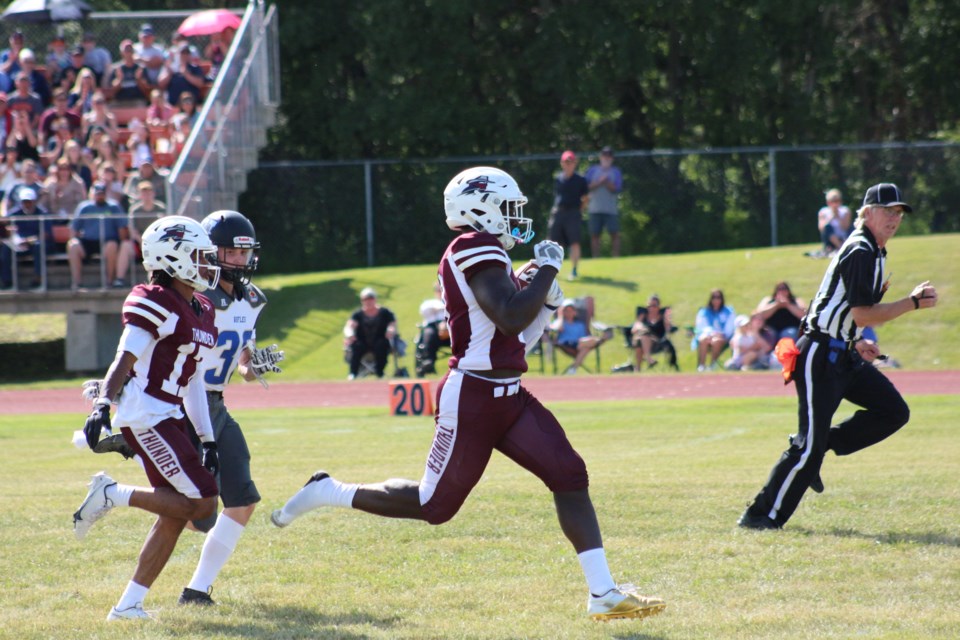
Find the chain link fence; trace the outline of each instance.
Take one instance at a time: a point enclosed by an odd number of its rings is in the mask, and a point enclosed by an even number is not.
[[[960,170],[960,145],[949,143],[616,152],[615,162],[625,176],[620,202],[622,254],[655,254],[820,242],[816,218],[828,188],[840,188],[849,207],[855,212],[867,187],[882,180],[898,183],[916,212],[903,220],[901,235],[959,231],[960,185],[955,178]],[[247,192],[240,199],[241,210],[253,219],[269,256],[270,271],[291,272],[434,262],[451,238],[443,220],[442,191],[451,177],[467,166],[490,164],[512,173],[529,199],[525,213],[534,219],[537,239],[545,238],[559,156],[452,158],[404,161],[266,163],[249,175]],[[580,153],[580,173],[597,160],[596,154]],[[584,251],[589,255],[589,242],[584,221]],[[602,252],[609,252],[605,233]]]

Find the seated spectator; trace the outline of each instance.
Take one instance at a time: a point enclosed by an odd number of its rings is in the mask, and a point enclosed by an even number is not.
[[[191,52],[189,46],[183,46],[180,50],[178,70],[174,71],[168,63],[159,79],[158,85],[160,89],[166,90],[168,101],[172,104],[182,99],[182,93],[190,93],[198,105],[202,101],[202,90],[208,85],[209,80],[204,74],[201,68],[191,60]]]
[[[134,244],[134,250],[137,257],[142,257],[141,246],[142,234],[151,223],[167,214],[165,203],[154,198],[156,194],[153,185],[150,181],[144,180],[139,183],[137,197],[133,199],[128,214],[131,239]]]
[[[11,187],[4,199],[4,212],[8,212],[20,206],[20,192],[24,189],[30,189],[40,197],[43,193],[43,186],[41,182],[37,162],[31,159],[26,159],[21,164],[21,182]]]
[[[577,318],[576,302],[571,299],[565,299],[560,307],[559,316],[550,326],[551,331],[555,331],[554,346],[574,358],[574,362],[565,370],[565,375],[574,375],[589,353],[600,346],[604,342],[603,338],[591,335],[587,323]]]
[[[125,161],[120,157],[117,144],[110,138],[106,136],[101,136],[91,148],[95,150],[96,154],[94,162],[95,175],[99,172],[100,168],[105,165],[109,165],[113,167],[118,177],[121,181],[126,179],[126,168]]]
[[[38,95],[44,108],[50,106],[52,99],[52,95],[50,87],[45,74],[36,68],[36,60],[34,52],[31,49],[25,48],[20,51],[20,63],[22,68],[21,73],[25,74],[30,80],[31,91]]]
[[[146,112],[147,125],[151,127],[163,127],[168,126],[175,112],[174,108],[168,104],[165,98],[165,93],[158,89],[153,89],[150,93],[150,104]]]
[[[77,72],[76,81],[68,96],[68,106],[77,113],[84,115],[93,109],[93,104],[94,94],[98,92],[95,76],[90,69],[84,67]]]
[[[850,232],[852,217],[849,208],[842,204],[842,193],[836,189],[831,189],[825,194],[826,205],[818,211],[818,229],[821,237],[823,254],[828,256],[837,251],[846,239]]]
[[[190,117],[183,113],[178,113],[171,119],[172,129],[170,140],[171,150],[174,155],[178,156],[182,151],[191,134],[191,130],[193,125]],[[188,100],[192,103],[192,97]]]
[[[92,109],[83,114],[82,119],[83,130],[81,136],[91,148],[96,148],[91,143],[90,136],[90,132],[93,127],[99,127],[104,131],[111,141],[117,141],[119,132],[115,115],[109,108],[107,104],[106,98],[102,92],[96,91],[93,96],[92,101]],[[110,160],[115,162],[115,158]]]
[[[204,50],[203,58],[211,63],[210,75],[215,78],[228,52],[228,45],[224,45],[223,33],[215,33],[210,35],[209,41]]]
[[[115,167],[112,163],[103,163],[99,165],[96,175],[98,180],[107,186],[107,198],[109,203],[118,205],[125,212],[127,211],[129,202],[127,197],[123,189],[123,183],[118,177],[118,173]]]
[[[392,343],[397,335],[396,319],[391,310],[378,304],[376,292],[371,288],[367,287],[360,292],[361,308],[351,315],[344,328],[344,346],[348,350],[350,371],[348,379],[353,380],[358,376],[362,360],[366,354],[372,353],[375,361],[375,372],[378,378],[382,378],[392,347]]]
[[[130,154],[130,169],[138,167],[145,161],[150,161],[153,155],[152,148],[152,143],[150,133],[146,125],[137,118],[133,118],[128,124],[127,128],[129,133],[126,144],[127,150]]]
[[[102,88],[106,83],[106,76],[112,64],[112,59],[108,50],[97,45],[96,35],[90,31],[84,34],[81,44],[84,51],[84,55],[83,64],[94,73],[97,86]]]
[[[723,293],[720,289],[716,289],[711,292],[708,304],[700,309],[697,314],[694,330],[694,337],[692,347],[698,351],[698,371],[704,371],[708,368],[712,370],[717,368],[719,356],[726,348],[735,331],[735,313],[732,307],[725,305],[725,299]],[[709,354],[710,360],[709,367],[706,363]]]
[[[147,97],[150,91],[150,85],[146,79],[145,70],[135,59],[133,43],[128,38],[120,43],[121,59],[111,68],[109,83],[112,99],[117,106],[138,107],[147,105]]]
[[[104,183],[96,181],[91,190],[92,200],[85,201],[78,209],[76,215],[71,224],[73,236],[68,243],[67,248],[71,274],[71,289],[78,290],[82,284],[82,268],[84,261],[95,254],[100,253],[105,262],[106,280],[100,284],[122,288],[128,286],[126,280],[130,263],[129,234],[126,215],[118,205],[107,202],[107,189]]]
[[[75,175],[83,181],[85,186],[85,192],[89,191],[93,181],[93,173],[91,167],[93,158],[88,149],[84,148],[75,140],[69,140],[65,146],[65,155]]]
[[[43,193],[41,197],[41,205],[52,215],[65,220],[72,218],[80,205],[86,198],[87,190],[82,179],[75,174],[67,158],[63,157],[58,160],[43,185]]]
[[[39,162],[41,158],[38,148],[38,141],[36,136],[34,127],[31,126],[28,114],[23,111],[15,111],[13,114],[13,129],[8,136],[6,143],[8,148],[12,147],[17,149],[17,153],[21,159],[25,160],[29,159],[35,162]]]
[[[59,89],[63,90],[68,97],[68,105],[69,103],[69,96],[77,80],[77,72],[73,67],[69,67],[63,71],[60,77],[60,81],[57,85],[53,87],[54,90]]]
[[[57,89],[53,92],[53,105],[44,111],[40,118],[38,134],[41,146],[47,148],[47,142],[54,134],[54,123],[64,118],[68,123],[69,137],[75,135],[81,128],[82,123],[80,114],[68,108],[68,94],[61,89]]]
[[[415,356],[415,368],[418,378],[431,373],[436,373],[435,365],[438,351],[441,346],[450,346],[450,338],[445,319],[445,305],[441,297],[442,290],[438,282],[434,287],[434,297],[427,299],[420,305],[419,312],[421,316],[421,321]]]
[[[171,37],[171,43],[166,52],[166,57],[170,70],[174,72],[181,72],[181,62],[180,53],[183,47],[188,47],[190,52],[190,61],[197,64],[200,59],[200,53],[196,46],[191,45],[188,38],[177,31],[174,31]]]
[[[631,343],[635,350],[636,371],[640,372],[642,363],[646,362],[649,370],[659,363],[652,355],[663,352],[668,356],[671,367],[678,371],[677,357],[675,349],[669,338],[670,333],[675,330],[671,321],[672,313],[670,307],[661,307],[661,301],[658,295],[654,294],[649,297],[646,307],[638,308],[637,317],[630,331],[631,337]]]
[[[6,140],[13,128],[13,119],[11,111],[8,108],[8,96],[4,93],[0,92],[0,149],[6,149]]]
[[[17,76],[21,69],[19,59],[19,55],[24,46],[24,35],[19,29],[15,29],[10,35],[8,39],[9,47],[0,52],[0,74],[6,78],[7,86],[1,88],[5,92],[11,91],[10,81]]]
[[[724,364],[724,368],[728,370],[755,369],[769,369],[769,356],[773,347],[763,338],[760,332],[763,322],[758,313],[751,317],[741,314],[736,317],[735,321],[736,329],[733,337],[730,342],[732,349],[732,357]]]
[[[10,211],[6,221],[15,222],[16,236],[19,242],[17,252],[31,251],[33,259],[34,275],[30,283],[31,288],[40,287],[44,256],[54,250],[51,220],[12,220],[16,218],[31,216],[44,216],[48,213],[37,204],[38,194],[30,188],[23,188],[20,192],[19,205]],[[3,289],[12,286],[12,270],[15,259],[14,253],[6,243],[1,243],[0,248],[0,279]],[[43,227],[43,233],[41,239],[41,223]]]
[[[156,43],[154,30],[151,24],[143,23],[138,34],[138,42],[134,46],[136,61],[145,68],[147,81],[153,87],[158,86],[158,82],[166,60],[164,49]]]
[[[796,340],[799,332],[799,325],[806,312],[806,302],[793,295],[788,283],[781,281],[776,284],[772,294],[762,299],[754,312],[755,315],[759,315],[762,322],[761,333],[767,342],[775,346],[780,339],[788,337]]]
[[[74,140],[69,122],[66,118],[61,118],[54,122],[52,126],[52,132],[54,135],[48,139],[44,148],[44,152],[50,163],[53,164],[58,160],[65,156],[66,145],[69,141]]]
[[[22,181],[21,174],[21,167],[15,147],[8,149],[4,148],[0,150],[2,153],[2,162],[0,162],[0,196],[5,203],[6,197],[10,190]],[[0,209],[6,209],[4,204]]]
[[[70,54],[67,49],[65,38],[61,35],[55,33],[48,46],[48,52],[45,61],[47,79],[51,87],[59,87],[65,70],[71,66]]]
[[[145,181],[150,183],[153,187],[153,194],[164,194],[166,190],[166,172],[162,173],[156,169],[151,158],[148,156],[141,159],[138,169],[130,173],[127,178],[123,190],[130,204],[140,199],[141,187],[141,183]]]
[[[31,90],[31,83],[30,78],[26,73],[22,72],[16,77],[16,90],[13,94],[8,96],[8,108],[13,112],[22,112],[27,115],[29,124],[32,129],[36,130],[39,125],[39,119],[44,110],[44,106],[39,96]]]

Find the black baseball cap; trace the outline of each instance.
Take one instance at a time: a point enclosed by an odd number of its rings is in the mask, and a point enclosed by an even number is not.
[[[901,206],[905,212],[912,212],[912,208],[905,202],[902,193],[895,183],[880,183],[869,188],[866,192],[863,202],[863,206],[880,206],[884,207]]]

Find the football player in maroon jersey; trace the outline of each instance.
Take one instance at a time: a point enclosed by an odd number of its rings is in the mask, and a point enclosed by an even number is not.
[[[563,248],[548,240],[534,246],[536,272],[525,266],[523,284],[514,272],[507,251],[532,239],[532,221],[522,215],[527,200],[512,177],[497,168],[476,167],[457,174],[444,191],[446,224],[460,234],[450,243],[437,269],[451,340],[450,370],[437,386],[435,435],[420,482],[395,479],[373,484],[343,484],[319,470],[270,520],[282,528],[304,513],[323,506],[350,507],[381,516],[418,519],[437,525],[452,519],[480,479],[494,450],[502,453],[541,479],[553,495],[561,528],[576,550],[589,588],[588,612],[594,619],[641,618],[661,612],[666,606],[662,599],[640,595],[631,585],[617,586],[609,571],[597,520],[588,491],[588,474],[583,460],[572,447],[555,416],[523,387],[520,376],[527,370],[525,351],[535,345],[564,295],[555,280],[563,261]]]
[[[218,342],[212,303],[199,292],[217,285],[216,248],[199,223],[187,217],[169,216],[153,222],[142,235],[143,265],[150,274],[150,284],[135,285],[124,302],[122,316],[124,328],[114,361],[109,368],[84,429],[89,447],[96,448],[103,430],[110,432],[112,424],[120,427],[125,441],[141,458],[152,489],[119,484],[103,473],[94,474],[87,496],[73,517],[76,536],[82,540],[91,526],[115,507],[137,507],[159,516],[141,550],[134,575],[107,620],[151,617],[143,608],[144,597],[164,567],[188,521],[207,517],[215,511],[218,493],[214,476],[219,464],[202,375],[202,362]],[[188,415],[203,445],[202,459],[188,436],[184,421]],[[111,425],[110,404],[118,405]]]

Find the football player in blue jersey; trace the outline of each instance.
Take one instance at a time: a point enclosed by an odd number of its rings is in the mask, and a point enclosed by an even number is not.
[[[217,356],[204,374],[207,398],[221,465],[217,479],[221,490],[222,512],[192,523],[195,528],[207,533],[198,565],[189,583],[180,596],[179,604],[213,605],[210,594],[214,580],[230,557],[261,497],[251,475],[249,450],[240,426],[224,406],[223,391],[235,370],[247,381],[259,380],[266,387],[263,374],[267,372],[281,373],[277,364],[285,355],[275,344],[265,348],[256,348],[256,322],[266,303],[264,293],[250,281],[251,274],[257,269],[259,246],[252,223],[240,212],[223,210],[211,213],[200,223],[217,249],[221,276],[218,286],[205,292],[215,308],[215,322],[218,329]]]

